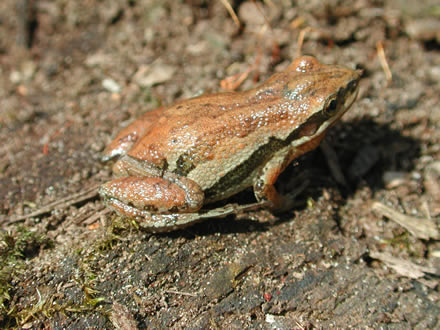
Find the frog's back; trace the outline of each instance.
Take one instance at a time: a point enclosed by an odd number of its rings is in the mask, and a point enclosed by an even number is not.
[[[252,185],[252,176],[271,154],[267,150],[252,157],[262,146],[267,145],[270,138],[276,137],[283,140],[291,130],[292,124],[291,104],[280,99],[278,95],[266,94],[264,102],[253,94],[242,93],[231,98],[229,94],[218,94],[179,102],[163,111],[156,123],[137,143],[128,154],[134,157],[147,161],[174,173],[191,178],[199,184],[203,190],[209,189],[223,177],[234,172],[241,177],[247,177],[247,181],[240,184],[247,186]]]
[[[228,182],[229,186],[240,180],[240,190],[252,184],[252,179],[263,165],[278,150],[289,144],[289,140],[295,137],[296,130],[310,118],[314,112],[322,109],[327,97],[354,77],[352,70],[331,66],[322,65],[310,58],[300,58],[286,70],[272,76],[265,84],[246,92],[214,94],[177,102],[172,106],[153,111],[151,115],[155,122],[130,150],[129,155],[149,162],[163,169],[191,179],[198,183],[205,192],[223,180]]]

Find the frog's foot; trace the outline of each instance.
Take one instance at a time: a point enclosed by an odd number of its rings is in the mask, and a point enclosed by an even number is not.
[[[309,184],[309,180],[303,180],[300,184],[293,189],[293,191],[283,195],[279,195],[280,201],[281,199],[280,205],[279,207],[275,209],[276,213],[282,213],[290,210],[296,207],[298,207],[299,202],[298,204],[297,196],[304,191]]]
[[[264,186],[264,190],[260,191],[256,190],[256,197],[259,203],[264,203],[276,213],[282,213],[292,209],[297,205],[297,201],[296,197],[306,188],[309,183],[308,181],[304,181],[292,191],[287,194],[282,194],[278,193],[273,185],[268,185]]]
[[[244,205],[234,204],[230,204],[210,210],[200,210],[194,213],[159,214],[153,214],[146,211],[136,210],[139,213],[137,217],[143,220],[139,222],[139,226],[146,230],[153,232],[168,232],[174,230],[181,229],[207,219],[216,218],[223,218],[230,215],[255,210],[267,206],[267,202],[258,202]],[[123,204],[121,207],[125,207]]]
[[[198,213],[184,213],[164,214],[152,213],[149,211],[143,210],[124,203],[117,199],[113,198],[108,198],[105,202],[107,206],[115,211],[122,216],[139,220],[139,226],[151,232],[166,232],[182,228],[199,221],[203,219]]]
[[[195,188],[188,188],[187,184],[185,189],[180,187],[181,181],[177,184],[169,181],[163,178],[151,177],[126,177],[113,180],[101,186],[99,192],[103,198],[105,204],[119,214],[123,216],[140,220],[139,225],[145,229],[154,232],[165,232],[183,228],[187,226],[209,218],[222,218],[232,214],[236,214],[269,206],[266,201],[242,205],[236,204],[230,204],[213,209],[205,210],[200,209],[203,203],[203,193]],[[183,180],[190,180],[185,178],[180,178]]]

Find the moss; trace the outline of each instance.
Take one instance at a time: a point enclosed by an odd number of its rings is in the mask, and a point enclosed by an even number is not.
[[[14,313],[14,309],[9,307],[9,303],[11,298],[11,291],[13,288],[13,281],[17,280],[18,276],[25,271],[25,260],[33,257],[37,255],[41,249],[54,246],[52,241],[42,234],[32,231],[25,227],[21,226],[16,228],[15,232],[0,231],[0,326],[10,324]]]
[[[135,221],[119,217],[115,217],[103,233],[102,238],[97,240],[94,244],[88,247],[74,251],[72,255],[77,262],[77,272],[72,273],[72,279],[81,296],[80,300],[71,299],[65,294],[61,296],[53,287],[37,286],[34,297],[30,297],[22,306],[23,302],[18,303],[12,302],[14,295],[14,282],[22,282],[27,266],[25,261],[37,255],[41,249],[53,246],[53,242],[43,235],[20,226],[13,232],[0,232],[0,328],[12,328],[27,325],[31,322],[52,318],[59,314],[84,313],[99,313],[109,320],[110,308],[105,304],[110,301],[96,289],[99,270],[98,264],[103,254],[111,250],[120,242],[127,231],[140,229]]]
[[[103,239],[98,241],[97,242],[93,249],[102,252],[111,250],[118,242],[122,240],[122,238],[120,235],[128,230],[140,230],[137,222],[133,219],[129,219],[117,216],[112,219],[112,220],[109,226],[107,226],[106,230],[103,236]]]
[[[392,246],[401,249],[403,249],[409,252],[412,252],[411,245],[410,236],[408,232],[404,232],[390,239],[384,239],[383,242]]]
[[[84,284],[83,290],[85,297],[81,304],[75,304],[71,302],[60,304],[57,301],[57,295],[54,293],[42,293],[36,288],[38,299],[36,303],[32,304],[28,307],[16,312],[10,312],[10,316],[15,318],[15,324],[22,326],[31,321],[51,318],[58,313],[66,314],[73,313],[78,313],[97,312],[97,306],[106,299],[103,297],[95,297],[93,296],[99,292]],[[107,311],[103,310],[104,315],[109,312]],[[9,326],[14,324],[10,322]]]
[[[106,300],[96,288],[97,276],[98,269],[94,266],[96,258],[99,256],[98,247],[94,245],[90,249],[73,251],[73,254],[76,255],[78,271],[72,274],[72,279],[76,285],[74,285],[80,293],[82,292],[80,300],[76,301],[72,297],[65,293],[62,295],[53,287],[44,287],[40,286],[36,288],[36,296],[27,301],[24,307],[17,309],[13,307],[7,311],[8,320],[6,318],[2,324],[0,321],[0,326],[14,327],[27,325],[30,322],[53,318],[55,316],[60,313],[66,315],[73,313],[100,313],[106,315],[109,313],[102,303]]]

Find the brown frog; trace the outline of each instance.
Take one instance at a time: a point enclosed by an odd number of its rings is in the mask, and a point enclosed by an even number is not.
[[[258,87],[242,92],[231,92],[207,95],[180,101],[168,107],[162,107],[147,113],[122,130],[104,152],[104,160],[120,157],[112,169],[117,178],[102,185],[99,191],[107,206],[124,216],[142,219],[144,226],[154,231],[167,231],[182,227],[205,218],[224,216],[234,212],[237,208],[229,205],[219,208],[210,208],[209,203],[225,199],[249,187],[253,187],[258,204],[280,209],[287,199],[276,192],[274,185],[279,175],[293,160],[317,147],[329,128],[348,110],[356,98],[360,76],[358,72],[341,66],[320,64],[314,57],[304,56],[297,59],[283,71],[275,74]]]

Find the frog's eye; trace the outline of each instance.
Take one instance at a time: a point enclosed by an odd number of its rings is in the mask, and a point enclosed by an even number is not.
[[[336,99],[332,99],[326,106],[324,110],[324,113],[329,116],[330,116],[334,115],[337,112],[338,108],[338,104]]]

